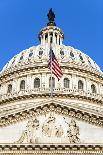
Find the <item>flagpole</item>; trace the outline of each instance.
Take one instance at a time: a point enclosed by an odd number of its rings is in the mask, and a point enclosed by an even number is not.
[[[51,98],[53,98],[53,89],[52,76],[52,53],[51,49],[52,51],[52,46],[50,42],[50,46],[51,56]]]

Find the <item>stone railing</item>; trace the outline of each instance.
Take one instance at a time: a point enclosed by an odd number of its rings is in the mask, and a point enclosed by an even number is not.
[[[53,88],[53,93],[54,97],[56,95],[66,95],[77,96],[89,98],[97,100],[103,101],[103,95],[90,93],[91,92],[85,92],[82,90],[71,89],[65,88]],[[51,93],[51,89],[49,88],[34,88],[36,89],[28,90],[30,89],[19,91],[17,92],[4,94],[0,95],[0,102],[4,101],[2,100],[7,100],[21,96],[21,97],[25,96],[34,95],[39,95],[37,94],[43,95],[41,94],[50,95]]]

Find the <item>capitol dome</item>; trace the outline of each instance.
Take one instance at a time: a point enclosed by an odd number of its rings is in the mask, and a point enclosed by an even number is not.
[[[59,62],[64,66],[66,62],[66,65],[71,63],[75,65],[78,65],[78,67],[81,67],[81,64],[85,69],[89,70],[88,69],[92,72],[101,72],[101,71],[98,65],[87,55],[81,51],[70,46],[67,46],[62,43],[64,38],[64,35],[61,29],[55,26],[47,26],[40,31],[39,35],[39,39],[41,44],[37,46],[29,47],[31,48],[22,51],[18,54],[16,55],[6,64],[1,72],[9,72],[17,69],[22,66],[25,66],[25,64],[29,64],[30,66],[30,62],[32,65],[32,61],[35,64],[39,62],[44,63],[48,62],[48,58],[50,47],[50,40],[52,36],[53,38],[52,44],[54,52]],[[54,32],[54,36],[53,34]]]
[[[61,29],[57,27],[54,21],[54,14],[49,11],[48,18],[49,18],[49,22],[46,27],[40,30],[38,37],[40,41],[40,45],[36,46],[33,46],[28,49],[22,51],[16,55],[5,65],[0,73],[0,141],[0,149],[2,150],[3,146],[7,146],[6,144],[10,145],[10,150],[17,147],[19,150],[21,144],[29,150],[40,146],[42,151],[45,143],[45,148],[50,148],[51,143],[53,148],[54,149],[63,148],[64,146],[71,150],[79,148],[87,149],[89,144],[92,150],[92,151],[96,149],[94,143],[103,143],[103,78],[103,74],[98,65],[87,55],[83,52],[70,46],[63,45],[64,35]],[[55,75],[51,75],[51,71],[48,67],[49,53],[51,44],[56,58],[61,68],[63,75],[59,81]],[[53,89],[53,94],[51,97],[51,84]],[[97,146],[101,148],[101,145]]]

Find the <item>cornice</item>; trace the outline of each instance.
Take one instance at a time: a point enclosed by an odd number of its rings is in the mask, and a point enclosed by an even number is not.
[[[8,103],[21,100],[32,99],[39,98],[37,99],[42,98],[49,98],[51,96],[51,92],[50,89],[44,88],[36,88],[38,89],[29,90],[29,89],[22,91],[16,92],[12,94],[7,94],[0,96],[0,105],[8,104]],[[76,99],[84,101],[86,101],[96,104],[103,105],[103,96],[101,95],[89,93],[82,91],[81,91],[74,89],[64,89],[60,88],[62,89],[55,88],[53,91],[53,98],[63,98],[70,99],[68,98]]]
[[[62,105],[58,103],[59,104],[55,104],[55,102],[51,101],[53,102],[51,102],[47,104],[42,105],[42,104],[36,107],[32,107],[28,109],[25,108],[23,111],[18,112],[18,111],[14,113],[9,115],[5,115],[4,117],[1,117],[0,121],[0,125],[1,127],[10,125],[15,123],[19,121],[21,121],[27,119],[31,117],[40,115],[45,114],[51,111],[52,112],[53,112],[64,115],[66,116],[75,118],[75,119],[83,121],[93,125],[95,125],[103,128],[103,116],[100,116],[96,114],[93,114],[89,112],[79,109],[74,108],[70,106],[67,106],[62,104]]]
[[[0,144],[0,155],[3,155],[7,153],[7,154],[11,153],[9,154],[16,154],[14,155],[22,154],[26,155],[29,154],[33,155],[34,154],[40,154],[38,155],[45,154],[43,155],[50,154],[48,155],[52,154],[56,154],[56,155],[60,154],[64,155],[69,154],[75,154],[73,155],[82,154],[80,155],[84,154],[87,155],[89,154],[96,155],[94,154],[98,155],[102,155],[103,153],[103,145],[101,144],[68,144],[70,145],[66,144],[62,145],[58,144]]]

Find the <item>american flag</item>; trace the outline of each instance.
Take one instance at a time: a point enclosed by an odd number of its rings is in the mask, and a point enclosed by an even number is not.
[[[52,72],[58,79],[59,81],[60,79],[63,75],[61,68],[57,60],[53,51],[51,47],[50,48],[49,55],[49,59],[48,66],[49,68]]]

